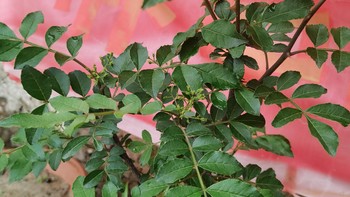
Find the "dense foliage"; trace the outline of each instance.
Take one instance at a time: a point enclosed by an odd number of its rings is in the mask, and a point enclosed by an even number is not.
[[[20,127],[19,132],[12,138],[19,146],[15,149],[2,151],[3,143],[0,139],[0,171],[9,170],[10,181],[18,181],[32,171],[37,176],[48,164],[55,171],[62,162],[70,160],[83,146],[88,145],[95,149],[85,166],[88,176],[77,178],[73,186],[74,196],[94,196],[96,186],[102,182],[102,196],[115,196],[119,192],[126,196],[189,196],[194,197],[207,196],[218,197],[231,196],[268,197],[285,196],[282,185],[271,168],[264,171],[256,164],[243,165],[234,157],[237,150],[262,149],[279,155],[294,157],[289,141],[283,135],[271,135],[265,128],[265,120],[260,111],[261,105],[278,105],[281,109],[270,125],[280,127],[302,117],[306,118],[310,132],[330,155],[335,155],[339,143],[337,134],[332,127],[321,121],[319,117],[338,122],[344,126],[350,125],[350,112],[340,105],[329,103],[318,104],[307,109],[300,108],[294,101],[301,98],[318,98],[328,91],[319,84],[302,84],[290,96],[284,92],[298,83],[302,75],[296,71],[288,71],[278,76],[271,76],[276,69],[289,57],[299,53],[306,53],[321,67],[329,57],[339,73],[350,65],[350,53],[343,50],[350,40],[350,29],[346,27],[329,29],[324,25],[306,25],[326,0],[321,0],[315,5],[312,0],[285,0],[276,4],[257,2],[247,5],[241,5],[239,0],[232,7],[227,0],[204,0],[206,12],[189,30],[176,34],[171,45],[161,46],[154,55],[149,55],[147,49],[139,43],[133,43],[118,56],[108,54],[100,58],[103,69],[99,72],[95,66],[87,66],[76,58],[83,43],[82,34],[67,39],[68,54],[53,50],[53,45],[66,31],[69,26],[53,26],[48,29],[45,36],[46,46],[40,46],[29,41],[30,37],[45,19],[40,11],[27,14],[19,28],[20,38],[6,25],[0,22],[0,61],[14,61],[14,69],[21,69],[21,81],[24,89],[33,97],[43,102],[30,113],[19,113],[0,121],[0,127]],[[160,143],[155,144],[149,132],[145,130],[142,134],[143,141],[132,141],[128,135],[122,139],[118,135],[118,124],[126,114],[154,115],[157,130],[161,133]],[[74,61],[86,71],[76,70],[67,74],[59,68],[51,67],[42,72],[35,68],[46,55],[53,54],[58,64],[62,66],[69,61]],[[281,53],[280,58],[272,65],[261,65],[253,58],[244,54],[247,47],[267,53]],[[198,52],[199,48],[209,45],[215,48],[209,57],[215,61],[200,64],[188,64],[188,60]],[[292,47],[304,29],[314,45],[303,50],[292,52]],[[139,185],[129,189],[128,182],[122,182],[123,173],[130,169],[139,179]],[[246,82],[242,76],[250,70],[267,69],[262,78]],[[132,161],[126,153],[126,149],[141,154],[140,161]],[[331,49],[319,47],[331,38],[339,48]],[[143,8],[149,7],[164,0],[144,0]],[[149,167],[147,172],[142,172],[134,166],[136,162]],[[205,17],[212,17],[213,21],[205,26],[202,22]],[[296,19],[303,20],[298,28],[290,21]],[[68,95],[70,88],[79,96]],[[82,134],[79,130],[88,128],[89,132]],[[148,62],[150,66],[142,68]]]

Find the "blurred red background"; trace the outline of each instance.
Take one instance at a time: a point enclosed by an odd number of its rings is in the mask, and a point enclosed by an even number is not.
[[[155,52],[160,46],[172,43],[172,39],[177,32],[187,30],[204,13],[204,9],[201,5],[202,0],[173,0],[169,2],[160,4],[147,10],[140,10],[142,0],[54,0],[50,1],[30,0],[0,0],[1,13],[0,21],[9,25],[12,29],[17,31],[22,20],[27,13],[39,10],[43,11],[45,18],[45,23],[39,26],[37,33],[30,37],[30,41],[44,44],[43,36],[48,28],[53,25],[65,26],[72,23],[68,31],[62,39],[52,47],[57,50],[66,52],[65,41],[68,37],[84,33],[84,44],[77,58],[86,64],[91,66],[95,64],[100,67],[99,57],[104,55],[108,52],[120,53],[130,44],[134,42],[140,42],[151,52]],[[261,110],[268,123],[266,129],[268,133],[278,133],[284,135],[290,140],[295,157],[291,158],[277,156],[263,151],[239,152],[242,157],[248,157],[255,161],[269,164],[280,163],[286,166],[284,181],[290,190],[301,186],[297,176],[298,169],[311,169],[319,172],[327,177],[327,181],[331,182],[338,179],[350,185],[350,128],[345,128],[338,124],[329,122],[339,136],[340,142],[336,157],[329,156],[316,139],[312,137],[308,130],[306,120],[300,119],[280,129],[273,128],[269,124],[280,109],[274,106],[266,106]],[[311,59],[305,55],[301,54],[290,58],[278,69],[277,74],[287,70],[297,70],[302,73],[303,79],[300,83],[319,83],[328,89],[328,93],[319,99],[307,99],[297,100],[298,104],[305,108],[320,103],[333,102],[350,108],[350,68],[338,74],[329,59],[320,70]],[[328,0],[309,23],[322,23],[330,27],[350,26],[350,0]],[[152,131],[155,138],[160,135],[154,128],[151,118],[143,119],[136,117],[128,117],[126,121],[121,125],[124,129],[137,135],[145,127]],[[208,55],[213,48],[207,47],[200,51],[196,57],[191,59],[190,63],[209,61]],[[295,45],[294,50],[304,49],[311,44],[304,32]],[[48,57],[37,68],[42,69],[53,66],[57,66],[52,57]],[[245,79],[262,76],[264,69],[257,71],[248,70]],[[73,62],[69,62],[62,68],[67,72],[80,68]],[[247,50],[248,54],[263,61],[263,54],[253,50]],[[13,71],[11,63],[6,63],[6,69],[12,76],[18,76],[18,71]],[[322,47],[329,48],[336,48],[332,38]],[[278,58],[278,54],[269,55],[270,62],[274,62]],[[241,0],[242,5],[254,2],[251,0]],[[211,18],[207,16],[206,23],[211,22]],[[296,27],[301,21],[294,21]],[[334,192],[331,188],[322,188]],[[292,90],[285,93],[291,95]],[[139,124],[131,124],[136,120]]]

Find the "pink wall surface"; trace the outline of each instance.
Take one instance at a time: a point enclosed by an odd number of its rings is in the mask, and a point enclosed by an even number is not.
[[[173,0],[169,2],[160,4],[147,10],[140,10],[142,0],[53,0],[49,1],[37,0],[0,0],[1,13],[0,21],[9,25],[12,29],[17,30],[23,17],[28,13],[33,11],[42,10],[45,17],[45,24],[39,26],[38,32],[28,40],[33,42],[44,43],[43,36],[48,28],[53,25],[65,25],[72,24],[63,39],[54,45],[54,49],[65,51],[65,40],[70,36],[84,33],[84,44],[78,56],[81,61],[88,65],[100,65],[99,58],[108,52],[120,53],[130,44],[134,42],[140,42],[153,53],[160,45],[171,44],[173,36],[178,32],[187,30],[196,20],[200,16],[204,13],[203,9],[199,9],[202,0]],[[264,160],[274,160],[287,163],[295,168],[302,167],[311,168],[333,177],[350,182],[350,128],[345,128],[338,124],[329,122],[339,136],[340,140],[337,156],[332,157],[327,154],[317,140],[309,133],[305,119],[298,120],[280,129],[273,128],[269,124],[280,109],[274,106],[266,106],[261,110],[268,123],[266,129],[268,133],[278,133],[284,135],[290,140],[295,157],[291,158],[281,157],[262,151],[240,152]],[[311,59],[304,55],[296,55],[286,61],[276,73],[280,73],[286,70],[297,70],[301,72],[303,77],[300,83],[319,83],[328,89],[328,93],[319,99],[301,99],[296,102],[304,108],[320,103],[333,102],[344,106],[350,109],[350,72],[349,68],[338,75],[330,60],[319,70]],[[311,23],[323,23],[329,27],[350,26],[350,0],[328,0],[311,21]],[[206,47],[194,58],[189,63],[195,63],[209,61],[208,55],[213,48]],[[294,50],[303,49],[311,44],[304,32],[297,42]],[[52,57],[48,57],[37,68],[42,69],[53,66],[57,66]],[[247,79],[262,75],[264,68],[259,71],[254,71],[249,70],[245,77]],[[74,62],[70,62],[64,66],[66,72],[80,68]],[[144,119],[132,117],[137,120],[152,127],[151,118]],[[247,51],[252,56],[262,59],[264,55],[254,51]],[[323,46],[332,48],[336,47],[332,39]],[[12,64],[6,64],[9,73],[19,74],[11,69]],[[269,56],[271,63],[278,58],[276,54]],[[241,0],[244,5],[253,0]],[[204,21],[207,23],[211,22],[210,16]],[[285,92],[290,95],[292,90]],[[155,137],[160,135],[154,132]],[[295,20],[295,24],[300,23]],[[346,49],[350,49],[349,44]]]

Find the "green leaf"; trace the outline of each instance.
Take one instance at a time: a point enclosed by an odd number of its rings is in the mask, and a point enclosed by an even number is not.
[[[142,113],[140,114],[146,115],[153,114],[159,112],[162,108],[162,103],[159,101],[155,101],[153,102],[147,103],[147,104],[143,106],[140,112]]]
[[[105,162],[103,159],[105,156],[99,156],[97,157],[90,157],[90,160],[87,161],[85,165],[85,169],[88,173],[98,169],[98,168],[102,166]]]
[[[319,49],[313,48],[309,48],[311,47],[307,48],[307,53],[315,62],[318,67],[321,68],[321,66],[325,63],[328,58],[328,54],[327,51]]]
[[[61,162],[62,156],[62,151],[60,150],[56,150],[52,152],[49,156],[48,162],[52,170],[56,171],[58,168]]]
[[[156,180],[160,182],[171,183],[173,183],[185,177],[192,171],[193,167],[193,166],[192,162],[188,159],[182,158],[184,159],[177,159],[171,160],[165,163],[160,167],[158,172],[156,176]]]
[[[172,77],[177,86],[184,92],[191,90],[197,90],[200,88],[202,88],[202,78],[198,71],[190,66],[179,66],[175,68],[172,74]]]
[[[188,148],[187,144],[184,141],[176,139],[175,140],[169,141],[164,144],[160,146],[158,154],[164,156],[176,156],[185,154],[188,152]]]
[[[333,37],[334,40],[340,49],[344,48],[349,42],[350,40],[350,29],[347,27],[341,27],[337,28],[333,28],[331,29],[331,33]]]
[[[268,7],[270,5],[265,2],[255,2],[251,4],[250,4],[246,12],[246,16],[247,20],[251,23],[256,22],[256,23],[260,23],[262,19],[262,12],[263,14]]]
[[[31,46],[29,47],[23,48],[18,54],[15,61],[15,69],[21,69],[25,67],[25,66],[29,66],[33,67],[37,66],[44,57],[48,54],[48,50],[40,47],[35,47]]]
[[[301,76],[301,74],[297,71],[286,71],[278,78],[277,85],[277,90],[280,91],[287,89],[291,87],[296,84],[300,80]]]
[[[149,144],[153,145],[152,144],[152,137],[150,133],[146,130],[143,130],[142,133],[142,139]]]
[[[290,33],[294,31],[294,27],[293,23],[292,23],[288,21],[283,21],[285,22],[274,23],[270,25],[267,31],[270,33]]]
[[[336,68],[338,73],[342,71],[349,66],[350,66],[350,54],[349,52],[341,51],[334,51],[331,57],[332,62]]]
[[[141,68],[145,63],[148,57],[148,52],[146,48],[144,47],[139,43],[135,43],[131,45],[130,52],[130,57],[133,63],[137,69],[138,70],[142,69]]]
[[[227,106],[227,101],[226,97],[223,93],[219,92],[213,92],[211,95],[211,100],[214,106],[222,110],[224,110]]]
[[[144,166],[148,164],[149,164],[150,158],[151,158],[152,150],[152,146],[149,146],[142,154],[140,158],[140,163],[143,167]]]
[[[136,72],[130,71],[124,71],[120,73],[119,78],[119,82],[121,86],[121,89],[124,89],[128,87],[136,81],[138,74]]]
[[[179,186],[172,188],[166,192],[165,197],[178,197],[180,193],[181,195],[181,197],[200,197],[202,196],[202,192],[201,188],[195,187],[194,186],[182,185],[183,186]]]
[[[245,88],[241,89],[239,89],[234,91],[237,103],[248,113],[258,116],[260,115],[260,102],[258,98],[254,97],[254,93]]]
[[[90,188],[88,189],[83,186],[84,177],[80,176],[74,181],[72,188],[74,197],[95,197],[95,190],[94,188]]]
[[[280,135],[263,135],[265,136],[260,136],[255,139],[259,147],[260,147],[267,151],[272,152],[278,155],[293,157],[293,153],[289,142],[286,138]]]
[[[312,0],[285,0],[280,3],[276,4],[273,8],[266,10],[263,15],[263,21],[273,23],[275,23],[287,21],[294,19],[298,19],[303,18],[308,14],[310,9],[314,4]]]
[[[240,45],[240,46],[232,48],[229,49],[229,54],[230,52],[231,57],[235,59],[235,58],[239,58],[243,55],[245,48],[246,50],[246,45]]]
[[[258,70],[259,68],[257,61],[253,58],[245,55],[244,54],[241,58],[243,61],[245,65],[254,70]]]
[[[327,42],[329,38],[329,34],[328,29],[325,25],[321,24],[316,24],[318,25],[307,25],[306,28],[306,32],[308,36],[314,45],[316,47],[317,47]],[[350,37],[350,34],[349,35]]]
[[[287,50],[287,45],[281,43],[277,43],[276,45],[275,43],[270,51],[271,52],[282,53]]]
[[[282,127],[283,126],[293,121],[302,117],[302,113],[300,110],[292,108],[285,108],[281,109],[274,119],[271,124],[276,128]]]
[[[64,160],[68,160],[73,156],[89,141],[90,137],[91,136],[80,136],[75,138],[70,141],[69,142],[64,149],[62,153],[62,159]]]
[[[230,128],[232,133],[235,138],[241,141],[250,145],[255,145],[253,140],[252,137],[252,133],[248,127],[246,125],[239,122],[235,122],[233,120],[230,124]]]
[[[258,176],[260,173],[262,169],[257,165],[253,164],[248,164],[244,169],[243,175],[241,176],[243,176],[243,180],[248,181],[249,181]]]
[[[244,197],[262,197],[261,195],[255,187],[245,182],[241,181],[237,179],[228,179],[221,181],[214,184],[207,188],[207,193],[208,193],[213,197],[237,197],[235,196]]]
[[[99,184],[99,183],[103,177],[103,176],[105,173],[105,171],[103,170],[95,170],[91,172],[85,177],[83,182],[84,188],[91,188]]]
[[[90,114],[86,115],[79,115],[71,122],[69,126],[67,126],[64,130],[64,134],[67,136],[72,136],[75,130],[85,123],[87,123],[96,119],[94,114]]]
[[[37,12],[32,12],[26,15],[27,16],[23,19],[20,27],[19,30],[22,36],[26,39],[30,36],[36,31],[38,24],[45,22],[44,21],[44,17],[41,11],[35,11]]]
[[[56,52],[54,56],[55,59],[57,63],[61,66],[62,66],[68,61],[72,58],[70,57],[58,52]]]
[[[321,104],[308,108],[306,112],[311,113],[324,118],[338,122],[344,126],[348,126],[350,123],[350,114],[349,110],[339,105],[330,103],[324,103],[326,104]]]
[[[142,9],[145,9],[153,6],[159,3],[165,2],[167,0],[144,0],[142,5]]]
[[[128,144],[128,148],[133,152],[135,153],[139,153],[146,149],[148,146],[148,145],[142,142],[138,141],[133,141]]]
[[[232,20],[235,16],[236,15],[232,10],[231,12],[231,7],[229,2],[225,0],[221,1],[218,1],[215,5],[215,10],[214,10],[216,15],[221,19]]]
[[[182,44],[181,49],[179,53],[179,55],[181,62],[185,62],[187,61],[198,52],[200,47],[208,45],[208,43],[204,41],[203,37],[201,32],[199,32],[193,37],[189,38]]]
[[[21,180],[22,179],[32,171],[32,162],[29,161],[25,159],[19,159],[14,162],[14,163],[11,167],[9,171],[9,181],[10,183]]]
[[[8,40],[2,40],[1,38],[0,43],[0,61],[8,62],[13,60],[18,54],[21,50],[23,46],[23,42],[22,41]]]
[[[187,126],[186,131],[187,135],[190,136],[194,136],[209,135],[213,133],[206,127],[203,124],[194,122],[192,123],[191,123]]]
[[[326,89],[320,85],[316,84],[306,84],[299,86],[293,93],[292,98],[318,98],[323,94],[327,93],[327,89]]]
[[[119,188],[117,188],[111,181],[107,181],[109,182],[105,183],[102,189],[102,197],[110,197],[117,196],[117,191],[118,193]]]
[[[281,104],[289,101],[289,100],[285,95],[280,92],[274,92],[272,93],[266,97],[265,102],[266,105],[277,104]]]
[[[51,47],[52,44],[56,42],[59,38],[61,38],[63,34],[67,31],[67,27],[61,26],[51,26],[47,31],[45,35],[45,40],[48,47]]]
[[[29,66],[27,66],[23,68],[21,75],[21,82],[23,86],[27,93],[31,95],[33,97],[39,100],[46,101],[50,98],[52,90],[51,88],[51,84],[48,77],[43,74],[39,71]]]
[[[74,70],[76,71],[71,72],[68,74],[73,91],[81,95],[82,96],[86,96],[89,91],[91,87],[91,81],[89,77],[83,72],[79,70]]]
[[[32,128],[49,128],[53,127],[57,124],[70,120],[75,119],[76,115],[67,112],[64,112],[60,113],[46,113],[42,115],[36,115],[24,113],[21,113],[13,115],[0,121],[0,127],[4,127],[8,128],[11,127]]]
[[[292,39],[288,36],[286,34],[280,33],[276,33],[271,35],[271,39],[274,41],[283,42],[290,42]]]
[[[53,67],[52,67],[45,70],[44,73],[46,75],[49,77],[49,80],[52,85],[52,89],[58,93],[64,96],[67,96],[69,92],[70,88],[70,80],[68,76],[68,75],[61,70]]]
[[[39,155],[36,152],[35,148],[33,146],[26,144],[28,145],[23,146],[21,149],[23,154],[29,161],[34,162],[38,160],[39,159]]]
[[[281,182],[277,179],[276,180],[276,175],[273,169],[270,168],[264,171],[260,174],[258,176],[256,180],[256,182],[257,186],[263,189],[280,190],[284,189],[283,188],[283,186]]]
[[[171,47],[171,45],[163,45],[165,46],[161,46],[157,51],[156,54],[156,58],[159,65],[160,66],[169,61],[174,55],[172,52]]]
[[[309,130],[313,136],[317,138],[324,148],[330,155],[335,156],[339,143],[338,137],[337,133],[333,130],[333,128],[326,124],[314,119],[307,117]]]
[[[235,26],[228,21],[226,20],[217,20],[207,25],[202,28],[202,34],[205,41],[209,43],[218,48],[228,48],[226,49],[237,47],[243,44],[247,43],[247,41],[243,36],[236,32],[235,27]]]
[[[148,94],[154,98],[156,98],[162,86],[165,79],[165,75],[162,70],[155,69],[157,70],[143,70],[139,73],[138,77],[139,77],[140,84],[143,90]]]
[[[18,39],[12,30],[5,24],[0,22],[0,39],[5,39],[3,40],[12,39]]]
[[[211,172],[229,176],[236,172],[240,171],[242,168],[241,164],[236,160],[233,156],[221,151],[213,151],[215,152],[210,152],[204,155],[198,162],[198,166],[203,169]]]
[[[193,141],[192,146],[193,150],[196,151],[200,151],[204,152],[215,151],[219,149],[223,146],[222,142],[218,139],[210,135],[206,135],[208,136],[202,136],[198,137]]]
[[[117,102],[112,99],[100,94],[94,94],[90,96],[85,100],[87,102],[90,107],[90,108],[97,109],[107,109],[116,110],[117,108]]]
[[[132,46],[133,45],[129,45],[125,50],[123,53],[122,53],[116,58],[112,56],[111,60],[108,60],[108,64],[110,64],[106,66],[108,70],[114,74],[115,74],[119,75],[121,72],[126,71],[130,71],[134,69],[135,67],[135,66],[132,61],[130,55],[130,50]]]
[[[122,101],[124,105],[123,107],[118,110],[120,111],[116,111],[115,114],[116,117],[121,117],[125,114],[130,113],[136,113],[140,110],[141,106],[141,100],[137,96],[133,94],[128,94],[130,95],[125,96]]]
[[[259,128],[263,128],[265,125],[265,119],[262,115],[258,116],[251,115],[251,114],[246,113],[242,115],[241,115],[234,120],[237,121],[249,126]]]
[[[151,197],[156,196],[162,191],[168,187],[168,186],[166,183],[157,181],[158,180],[153,179],[149,179],[141,184],[137,189],[136,187],[134,188],[139,190],[139,195],[135,195],[134,192],[133,190],[132,192],[132,196],[147,197]]]
[[[82,37],[84,35],[78,35],[80,36],[75,36],[71,37],[68,39],[66,44],[67,46],[67,48],[70,54],[74,57],[76,56],[81,47],[83,42]]]
[[[252,26],[248,26],[247,31],[248,35],[250,35],[254,41],[263,51],[270,51],[274,43],[267,31],[262,27],[257,25],[250,25]]]
[[[233,73],[229,70],[225,68],[222,64],[212,63],[208,63],[206,64],[191,65],[189,66],[193,67],[199,71],[202,76],[204,84],[205,83],[209,83],[215,87],[215,88],[222,89],[238,88],[240,82],[239,79],[235,78]]]
[[[79,111],[84,113],[88,113],[89,111],[89,106],[86,101],[81,100],[77,98],[71,97],[58,96],[49,100],[49,101],[53,108],[57,110],[59,112],[70,112]]]
[[[1,154],[0,157],[0,172],[1,172],[7,167],[8,163],[8,158],[6,154]]]
[[[255,90],[254,95],[256,97],[265,97],[274,92],[275,92],[275,89],[274,88],[263,85],[258,86]]]

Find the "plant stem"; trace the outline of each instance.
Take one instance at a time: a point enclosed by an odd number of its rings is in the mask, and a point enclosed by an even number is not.
[[[72,56],[59,52],[50,48],[45,48],[47,50],[52,53],[59,53],[65,56],[73,58],[72,60],[78,64],[82,67],[87,71],[89,72],[91,76],[94,76],[94,74],[92,70],[87,66],[83,63],[77,59],[72,57]],[[29,45],[37,47],[44,48],[44,47],[41,46],[34,43],[30,42],[26,40],[22,40],[24,43]]]
[[[204,195],[204,197],[207,197],[206,188],[206,187],[202,178],[202,176],[199,170],[197,161],[193,151],[193,149],[191,145],[191,143],[187,135],[186,134],[186,133],[181,127],[180,125],[179,128],[181,128],[182,131],[184,135],[186,142],[190,152],[192,161],[196,172],[197,176],[198,179],[202,190]]]
[[[266,66],[266,70],[270,69],[269,68],[269,63],[268,54],[265,50],[264,53]]]
[[[289,57],[295,55],[302,53],[307,53],[307,50],[296,50],[298,51],[294,51],[289,53]],[[333,52],[338,50],[337,49],[333,49],[323,48],[317,48],[317,50],[321,50],[329,52]]]
[[[240,0],[235,0],[235,4],[236,20],[236,30],[239,34],[240,32]]]
[[[215,14],[212,7],[210,2],[208,1],[210,0],[204,0],[204,2],[203,2],[206,7],[208,10],[210,14],[213,19],[213,20],[217,20],[218,19]]]
[[[115,113],[117,111],[105,111],[101,112],[91,113],[94,114],[96,116],[100,116],[111,115]]]
[[[303,30],[310,20],[314,15],[326,1],[327,0],[320,0],[315,6],[303,20],[293,37],[290,42],[286,49],[280,57],[262,76],[259,80],[260,82],[266,77],[271,75],[290,55],[290,52],[296,41],[299,37]]]
[[[134,164],[132,160],[127,154],[125,151],[121,156],[121,157],[127,164],[130,168],[132,172],[136,175],[138,179],[137,181],[140,182],[141,173],[140,175],[140,173]],[[115,133],[113,136],[113,139],[117,146],[121,147],[123,150],[124,148],[120,141],[118,136]]]

